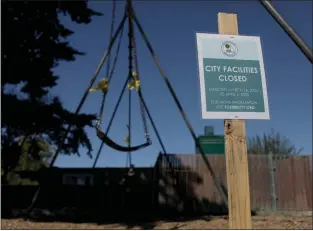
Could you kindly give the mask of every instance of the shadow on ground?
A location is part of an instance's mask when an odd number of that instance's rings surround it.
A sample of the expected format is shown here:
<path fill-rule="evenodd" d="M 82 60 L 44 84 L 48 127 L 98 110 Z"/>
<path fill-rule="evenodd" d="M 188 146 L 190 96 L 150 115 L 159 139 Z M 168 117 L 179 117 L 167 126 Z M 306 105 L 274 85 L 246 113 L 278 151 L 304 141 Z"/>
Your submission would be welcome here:
<path fill-rule="evenodd" d="M 127 183 L 121 184 L 121 180 L 116 177 L 122 169 L 100 170 L 88 169 L 81 170 L 94 175 L 97 183 L 91 186 L 63 185 L 61 180 L 64 169 L 58 169 L 56 175 L 55 170 L 47 170 L 44 177 L 40 177 L 46 181 L 41 180 L 41 190 L 33 210 L 29 217 L 30 220 L 42 222 L 60 222 L 83 223 L 110 224 L 119 224 L 124 226 L 128 229 L 136 227 L 143 229 L 152 229 L 156 226 L 158 221 L 184 221 L 198 219 L 204 219 L 209 221 L 211 216 L 218 215 L 227 215 L 227 207 L 221 203 L 219 204 L 209 201 L 205 198 L 199 198 L 195 190 L 199 185 L 203 184 L 203 179 L 188 167 L 181 164 L 179 159 L 172 155 L 171 158 L 167 158 L 166 164 L 158 165 L 154 168 L 142 170 L 136 170 L 136 174 L 132 177 L 128 178 Z M 25 210 L 30 203 L 37 186 L 3 186 L 2 188 L 2 218 L 20 218 L 25 216 Z M 183 227 L 174 224 L 171 229 L 178 229 Z M 102 186 L 99 182 L 105 182 Z M 106 173 L 111 170 L 110 174 Z"/>
<path fill-rule="evenodd" d="M 184 228 L 185 224 L 180 222 L 185 222 L 193 220 L 199 220 L 210 221 L 212 217 L 211 216 L 189 215 L 188 216 L 184 215 L 167 217 L 161 216 L 146 216 L 141 213 L 137 213 L 131 216 L 126 216 L 122 213 L 118 218 L 116 214 L 114 217 L 110 216 L 102 215 L 97 214 L 95 210 L 91 211 L 78 211 L 78 209 L 71 209 L 70 213 L 68 208 L 68 210 L 64 212 L 64 209 L 60 210 L 34 209 L 31 215 L 27 220 L 33 222 L 48 222 L 46 223 L 55 222 L 60 222 L 81 224 L 86 223 L 101 225 L 109 225 L 110 229 L 115 227 L 125 227 L 125 229 L 131 229 L 135 228 L 144 229 L 150 230 L 155 228 L 159 223 L 166 222 L 173 222 L 172 226 L 166 228 L 170 230 L 174 230 Z M 24 218 L 24 211 L 18 210 L 20 211 L 14 210 L 20 214 L 17 214 L 8 216 L 3 214 L 2 218 L 7 219 L 15 219 Z"/>

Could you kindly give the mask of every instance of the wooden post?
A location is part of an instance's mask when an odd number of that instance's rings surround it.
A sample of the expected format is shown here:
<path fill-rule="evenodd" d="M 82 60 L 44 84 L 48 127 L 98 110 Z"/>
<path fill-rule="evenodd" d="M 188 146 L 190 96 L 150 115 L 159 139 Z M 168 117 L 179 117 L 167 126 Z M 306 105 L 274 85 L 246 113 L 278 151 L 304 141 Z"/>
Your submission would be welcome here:
<path fill-rule="evenodd" d="M 224 130 L 226 150 L 226 168 L 227 178 L 228 196 L 229 218 L 229 229 L 252 229 L 250 202 L 249 175 L 248 177 L 248 163 L 246 139 L 246 135 L 245 120 L 224 120 Z M 220 34 L 234 35 L 238 35 L 238 26 L 237 15 L 235 14 L 218 13 L 218 28 Z"/>

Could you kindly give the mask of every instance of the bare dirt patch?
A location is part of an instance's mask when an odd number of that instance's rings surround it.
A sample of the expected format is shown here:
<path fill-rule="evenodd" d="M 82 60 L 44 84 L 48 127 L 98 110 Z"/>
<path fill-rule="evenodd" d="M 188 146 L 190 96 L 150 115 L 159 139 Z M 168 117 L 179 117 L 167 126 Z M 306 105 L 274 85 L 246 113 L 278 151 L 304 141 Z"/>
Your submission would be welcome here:
<path fill-rule="evenodd" d="M 179 229 L 228 229 L 228 217 L 202 217 L 193 220 L 185 221 L 160 221 L 129 224 L 116 223 L 108 224 L 86 223 L 49 222 L 24 221 L 23 219 L 1 219 L 1 228 L 4 229 L 64 229 L 172 229 L 170 230 Z M 253 229 L 293 229 L 300 230 L 298 229 L 312 230 L 312 217 L 304 216 L 253 216 Z"/>

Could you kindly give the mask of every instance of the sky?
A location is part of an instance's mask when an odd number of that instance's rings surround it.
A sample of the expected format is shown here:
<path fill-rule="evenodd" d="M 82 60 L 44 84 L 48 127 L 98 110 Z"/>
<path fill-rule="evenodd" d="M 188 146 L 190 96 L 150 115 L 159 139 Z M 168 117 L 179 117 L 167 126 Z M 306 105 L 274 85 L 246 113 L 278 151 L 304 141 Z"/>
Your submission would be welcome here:
<path fill-rule="evenodd" d="M 292 140 L 298 148 L 303 148 L 302 154 L 312 154 L 312 65 L 275 21 L 257 1 L 211 1 L 134 1 L 135 12 L 156 53 L 158 59 L 173 86 L 176 93 L 196 134 L 202 135 L 205 125 L 213 126 L 216 134 L 223 135 L 223 120 L 219 119 L 204 120 L 201 116 L 200 89 L 196 44 L 196 32 L 218 34 L 217 14 L 221 12 L 238 14 L 239 35 L 260 36 L 261 40 L 269 100 L 270 120 L 246 120 L 246 131 L 248 137 L 269 132 L 273 129 Z M 92 1 L 88 4 L 92 9 L 102 12 L 105 16 L 95 17 L 89 25 L 80 25 L 72 23 L 69 18 L 62 16 L 61 22 L 75 32 L 69 39 L 71 45 L 81 51 L 86 52 L 86 56 L 78 56 L 75 62 L 61 62 L 55 71 L 61 78 L 52 93 L 61 97 L 65 107 L 74 112 L 109 43 L 109 30 L 111 21 L 112 1 Z M 168 154 L 169 153 L 190 154 L 195 152 L 194 142 L 144 42 L 137 30 L 135 32 L 142 92 Z M 310 46 L 312 46 L 312 1 L 274 1 L 273 4 L 285 19 Z M 127 74 L 128 66 L 127 31 L 125 30 L 117 65 L 106 101 L 102 125 L 106 129 Z M 97 137 L 95 130 L 88 127 L 87 131 L 93 146 L 93 159 L 88 158 L 86 149 L 81 148 L 79 157 L 75 155 L 68 156 L 60 155 L 55 165 L 59 167 L 92 167 L 96 154 L 101 142 Z M 119 144 L 126 145 L 123 140 L 127 136 L 128 106 L 128 95 L 125 94 L 108 136 Z M 132 161 L 135 166 L 153 166 L 161 149 L 152 127 L 149 122 L 148 127 L 152 142 L 151 146 L 139 151 L 132 153 Z M 126 167 L 126 154 L 104 146 L 96 167 Z M 132 93 L 132 141 L 135 146 L 145 142 L 137 95 Z M 99 112 L 101 100 L 101 93 L 90 93 L 81 112 L 94 114 Z M 116 26 L 122 18 L 124 7 L 124 1 L 117 1 Z M 104 65 L 97 79 L 105 77 L 106 69 Z"/>

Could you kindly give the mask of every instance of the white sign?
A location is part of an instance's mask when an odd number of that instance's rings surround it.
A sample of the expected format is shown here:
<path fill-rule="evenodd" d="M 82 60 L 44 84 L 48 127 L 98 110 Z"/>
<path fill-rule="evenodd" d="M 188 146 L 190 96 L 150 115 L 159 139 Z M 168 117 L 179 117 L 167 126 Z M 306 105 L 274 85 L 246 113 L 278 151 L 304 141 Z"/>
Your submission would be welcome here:
<path fill-rule="evenodd" d="M 231 35 L 210 34 L 202 33 L 196 33 L 198 57 L 198 62 L 200 83 L 202 114 L 202 119 L 270 119 L 267 90 L 262 51 L 259 37 Z"/>

